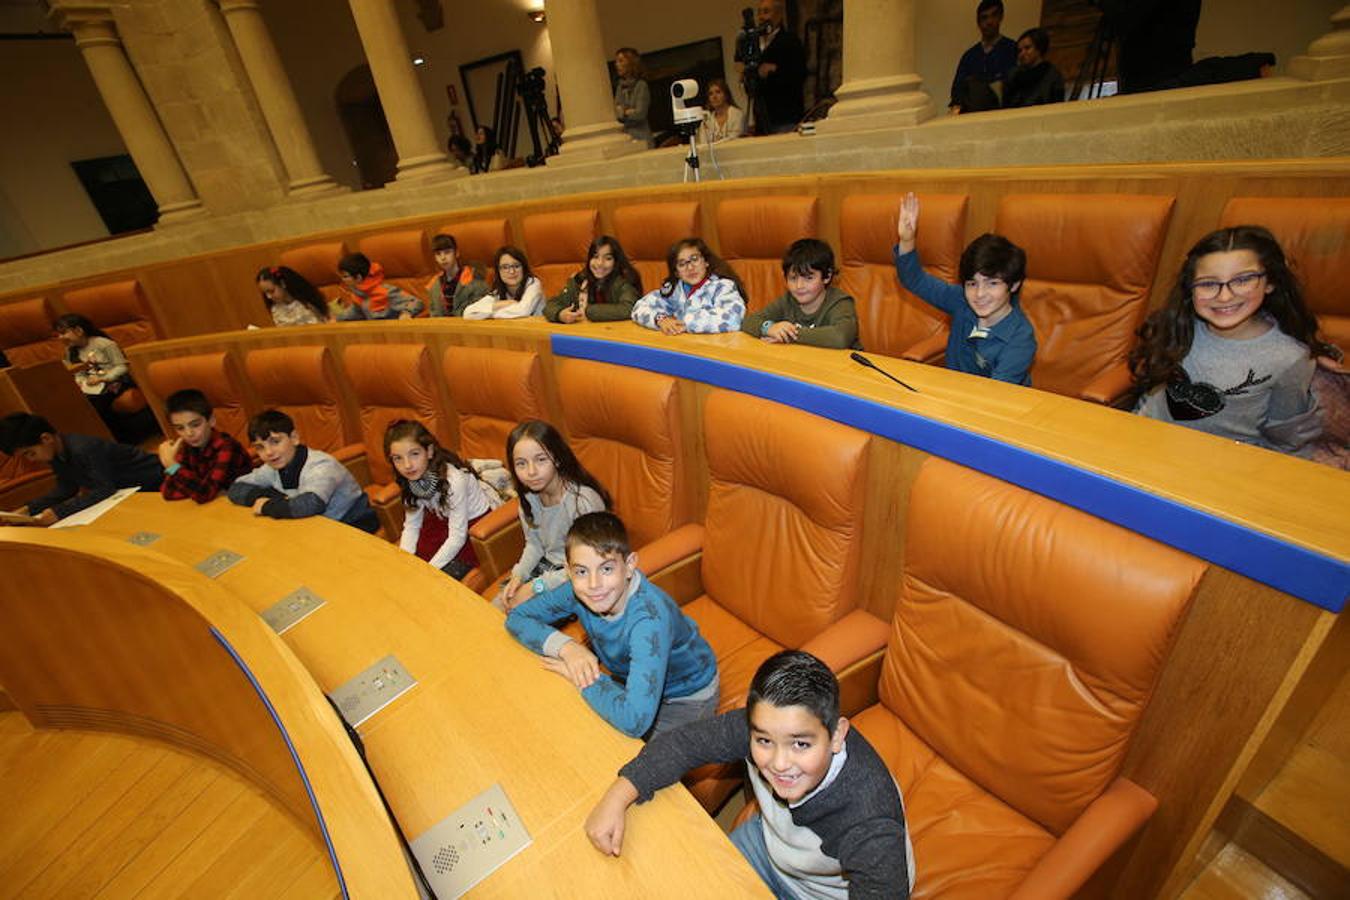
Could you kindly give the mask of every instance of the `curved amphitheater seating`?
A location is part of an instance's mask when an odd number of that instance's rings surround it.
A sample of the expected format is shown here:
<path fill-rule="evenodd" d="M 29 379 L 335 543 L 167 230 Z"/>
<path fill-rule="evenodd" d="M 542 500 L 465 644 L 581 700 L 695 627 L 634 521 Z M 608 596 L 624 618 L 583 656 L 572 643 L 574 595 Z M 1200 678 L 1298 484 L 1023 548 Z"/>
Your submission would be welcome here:
<path fill-rule="evenodd" d="M 738 274 L 744 290 L 748 313 L 758 311 L 784 292 L 781 258 L 786 248 L 797 239 L 817 236 L 818 201 L 814 196 L 762 197 L 727 200 L 718 206 L 717 215 L 720 255 Z"/>
<path fill-rule="evenodd" d="M 700 236 L 699 205 L 697 201 L 679 201 L 675 202 L 630 205 L 616 208 L 613 215 L 614 233 L 632 263 L 641 276 L 644 293 L 654 290 L 664 282 L 668 272 L 667 255 L 670 247 L 678 240 Z"/>
<path fill-rule="evenodd" d="M 1031 373 L 1033 385 L 1058 393 L 1108 404 L 1119 402 L 1128 393 L 1132 379 L 1125 361 L 1145 314 L 1173 202 L 1172 198 L 1136 195 L 1007 195 L 1000 202 L 995 229 L 1027 252 L 1027 273 L 1019 301 L 1037 333 L 1038 349 Z"/>
<path fill-rule="evenodd" d="M 584 265 L 589 244 L 599 233 L 599 211 L 593 208 L 530 215 L 524 219 L 524 251 L 528 256 L 533 272 L 541 281 L 545 297 L 552 297 L 561 291 L 567 279 Z"/>
<path fill-rule="evenodd" d="M 893 261 L 893 248 L 896 242 L 898 210 L 903 194 L 851 195 L 842 201 L 837 285 L 855 298 L 861 343 L 871 352 L 923 362 L 941 362 L 947 338 L 947 316 L 900 286 Z M 929 273 L 953 283 L 959 281 L 959 261 L 964 245 L 965 224 L 969 197 L 963 195 L 920 195 L 922 229 L 915 235 L 922 265 Z"/>
<path fill-rule="evenodd" d="M 49 302 L 45 297 L 38 297 L 0 305 L 0 347 L 11 366 L 29 366 L 50 360 L 59 360 L 63 355 L 63 344 L 54 336 L 53 323 L 54 319 Z"/>

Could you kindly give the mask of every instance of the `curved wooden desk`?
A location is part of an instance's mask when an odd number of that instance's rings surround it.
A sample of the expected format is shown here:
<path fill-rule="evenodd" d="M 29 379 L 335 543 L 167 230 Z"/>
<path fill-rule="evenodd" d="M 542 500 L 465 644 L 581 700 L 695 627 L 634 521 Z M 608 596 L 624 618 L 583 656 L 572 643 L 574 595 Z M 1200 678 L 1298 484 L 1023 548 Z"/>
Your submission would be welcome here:
<path fill-rule="evenodd" d="M 356 422 L 361 410 L 342 370 L 345 349 L 386 344 L 426 346 L 436 366 L 458 346 L 486 347 L 539 354 L 549 415 L 561 423 L 565 400 L 557 390 L 557 371 L 570 357 L 607 363 L 670 373 L 679 383 L 680 429 L 686 475 L 678 505 L 692 521 L 703 521 L 709 479 L 703 441 L 702 401 L 714 387 L 746 392 L 876 433 L 869 456 L 859 607 L 884 620 L 891 618 L 903 566 L 908 488 L 926 454 L 943 456 L 1105 518 L 1211 562 L 1122 772 L 1157 796 L 1163 804 L 1144 834 L 1115 896 L 1153 896 L 1163 884 L 1185 883 L 1187 867 L 1237 786 L 1270 777 L 1264 747 L 1287 729 L 1282 717 L 1302 715 L 1298 698 L 1306 677 L 1335 643 L 1328 640 L 1350 588 L 1350 478 L 1344 472 L 1048 393 L 989 381 L 937 368 L 877 357 L 876 362 L 919 389 L 912 394 L 833 350 L 764 344 L 743 334 L 668 338 L 629 323 L 552 325 L 541 320 L 488 323 L 442 319 L 232 332 L 137 346 L 127 353 L 139 377 L 154 360 L 222 351 L 241 361 L 256 347 L 328 346 L 339 369 L 345 418 Z M 456 422 L 454 405 L 441 379 L 429 387 L 447 421 Z M 250 413 L 259 408 L 243 388 Z"/>
<path fill-rule="evenodd" d="M 500 783 L 532 836 L 533 844 L 474 889 L 473 896 L 527 897 L 546 885 L 560 896 L 762 896 L 762 884 L 716 825 L 682 787 L 662 792 L 650 803 L 634 809 L 622 857 L 606 858 L 591 847 L 582 827 L 586 813 L 640 745 L 599 720 L 569 683 L 547 671 L 503 630 L 502 615 L 476 595 L 395 546 L 329 520 L 279 521 L 256 517 L 222 499 L 201 507 L 142 493 L 71 536 L 76 539 L 102 538 L 98 552 L 143 530 L 163 535 L 151 547 L 153 553 L 191 567 L 217 549 L 227 548 L 245 556 L 214 582 L 258 613 L 301 585 L 319 594 L 327 603 L 280 636 L 326 693 L 392 652 L 419 683 L 360 727 L 368 759 L 406 837 L 411 840 L 493 784 Z"/>
<path fill-rule="evenodd" d="M 336 882 L 345 896 L 407 898 L 417 894 L 388 818 L 358 756 L 326 701 L 293 653 L 239 599 L 190 568 L 164 556 L 93 532 L 4 528 L 0 532 L 0 621 L 0 678 L 10 696 L 34 726 L 115 731 L 162 740 L 228 765 L 261 789 L 305 826 L 333 859 Z"/>

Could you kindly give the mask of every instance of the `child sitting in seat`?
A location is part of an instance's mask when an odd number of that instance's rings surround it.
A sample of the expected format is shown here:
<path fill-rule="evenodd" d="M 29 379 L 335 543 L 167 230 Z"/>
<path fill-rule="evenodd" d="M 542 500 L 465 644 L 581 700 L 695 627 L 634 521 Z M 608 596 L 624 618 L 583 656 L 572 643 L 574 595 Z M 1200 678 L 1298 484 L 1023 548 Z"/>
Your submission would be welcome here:
<path fill-rule="evenodd" d="M 468 536 L 469 528 L 498 504 L 495 493 L 487 492 L 475 473 L 453 452 L 441 446 L 433 435 L 418 421 L 396 420 L 385 430 L 384 449 L 401 490 L 405 512 L 399 546 L 459 581 L 479 562 Z"/>
<path fill-rule="evenodd" d="M 68 314 L 58 317 L 53 326 L 58 337 L 67 347 L 65 362 L 80 389 L 117 441 L 135 445 L 157 431 L 153 416 L 147 406 L 132 412 L 119 411 L 116 404 L 117 398 L 134 386 L 127 360 L 118 344 L 83 315 Z"/>
<path fill-rule="evenodd" d="M 622 521 L 611 512 L 591 512 L 576 519 L 566 535 L 567 572 L 570 580 L 511 610 L 505 627 L 521 643 L 543 656 L 546 668 L 571 680 L 591 707 L 609 723 L 631 737 L 660 734 L 685 724 L 714 716 L 721 695 L 715 655 L 695 624 L 668 595 L 641 576 Z M 593 648 L 588 649 L 550 625 L 576 614 Z M 601 675 L 598 664 L 602 663 L 611 675 Z"/>
<path fill-rule="evenodd" d="M 632 320 L 644 327 L 658 330 L 667 335 L 730 332 L 739 329 L 746 310 L 744 292 L 738 279 L 727 263 L 716 256 L 700 238 L 689 238 L 677 242 L 671 247 L 667 258 L 668 274 L 662 286 L 639 299 L 633 308 Z"/>
<path fill-rule="evenodd" d="M 782 267 L 788 291 L 760 311 L 746 316 L 740 329 L 769 343 L 798 343 L 806 345 L 842 349 L 862 349 L 858 337 L 858 324 L 853 298 L 832 284 L 836 271 L 833 251 L 827 243 L 813 238 L 794 241 L 783 257 Z"/>
<path fill-rule="evenodd" d="M 1337 359 L 1340 350 L 1318 339 L 1316 317 L 1306 307 L 1297 281 L 1276 238 L 1261 226 L 1242 226 L 1212 231 L 1190 249 L 1165 305 L 1150 316 L 1139 331 L 1139 342 L 1128 358 L 1141 397 L 1136 413 L 1281 452 L 1307 456 L 1322 429 L 1321 411 L 1311 388 L 1318 358 Z"/>
<path fill-rule="evenodd" d="M 898 242 L 894 250 L 894 260 L 899 280 L 912 294 L 952 316 L 944 364 L 950 369 L 1020 385 L 1031 385 L 1029 372 L 1038 346 L 1033 327 L 1017 300 L 1025 276 L 1026 260 L 1024 251 L 1000 235 L 986 234 L 974 240 L 961 254 L 959 272 L 963 285 L 952 285 L 923 271 L 915 246 L 919 207 L 918 198 L 911 192 L 902 201 L 898 224 Z"/>
<path fill-rule="evenodd" d="M 689 770 L 707 764 L 746 760 L 749 780 L 760 810 L 730 837 L 776 897 L 908 897 L 914 881 L 914 862 L 900 794 L 885 763 L 865 738 L 839 712 L 839 685 L 833 673 L 818 658 L 799 650 L 785 650 L 764 661 L 751 682 L 745 707 L 656 736 L 628 763 L 585 821 L 586 833 L 600 852 L 616 856 L 620 854 L 629 805 L 650 800 L 656 790 L 676 782 Z"/>
<path fill-rule="evenodd" d="M 488 293 L 488 286 L 473 266 L 463 264 L 458 258 L 457 240 L 451 234 L 437 234 L 432 238 L 431 245 L 435 262 L 442 271 L 427 284 L 430 296 L 429 313 L 432 317 L 452 316 L 462 316 L 465 309 Z"/>
<path fill-rule="evenodd" d="M 261 269 L 255 279 L 275 326 L 288 327 L 329 322 L 332 318 L 327 302 L 321 292 L 298 272 L 286 266 L 274 266 Z"/>
<path fill-rule="evenodd" d="M 338 264 L 339 277 L 348 296 L 343 299 L 344 308 L 337 318 L 341 321 L 399 319 L 408 319 L 421 313 L 423 304 L 419 297 L 403 292 L 398 286 L 386 283 L 384 270 L 379 263 L 370 261 L 363 253 L 353 253 L 343 257 Z"/>
<path fill-rule="evenodd" d="M 463 310 L 463 317 L 470 320 L 526 318 L 541 315 L 544 304 L 542 284 L 532 272 L 527 258 L 522 251 L 514 247 L 503 247 L 496 252 L 493 265 L 494 277 L 494 286 L 486 295 Z"/>
<path fill-rule="evenodd" d="M 607 510 L 611 505 L 610 496 L 600 484 L 580 463 L 558 431 L 550 424 L 537 420 L 526 420 L 511 431 L 506 443 L 506 457 L 519 501 L 519 514 L 525 536 L 525 546 L 519 560 L 493 602 L 499 608 L 507 611 L 532 597 L 567 582 L 565 537 L 573 522 L 584 513 Z"/>
<path fill-rule="evenodd" d="M 588 321 L 625 321 L 630 318 L 634 304 L 642 293 L 640 276 L 615 238 L 605 234 L 593 241 L 588 249 L 587 266 L 570 278 L 559 295 L 548 301 L 543 314 L 548 321 L 570 324 Z"/>
<path fill-rule="evenodd" d="M 50 465 L 57 484 L 51 492 L 30 502 L 23 508 L 12 511 L 11 515 L 32 517 L 21 523 L 47 526 L 106 499 L 121 489 L 132 487 L 149 491 L 158 490 L 164 472 L 156 459 L 135 446 L 111 442 L 101 438 L 75 434 L 60 434 L 45 418 L 24 412 L 15 412 L 0 420 L 0 452 L 20 457 L 29 462 Z"/>
<path fill-rule="evenodd" d="M 236 480 L 227 493 L 232 503 L 252 507 L 254 515 L 276 518 L 301 518 L 321 515 L 375 534 L 379 529 L 378 519 L 363 490 L 343 464 L 327 453 L 306 446 L 302 443 L 291 418 L 278 410 L 265 410 L 249 421 L 248 434 L 254 451 L 264 464 Z"/>
<path fill-rule="evenodd" d="M 191 499 L 200 504 L 212 501 L 238 478 L 249 473 L 252 467 L 247 451 L 232 436 L 216 429 L 212 406 L 204 394 L 197 389 L 184 389 L 171 394 L 166 403 L 166 413 L 178 437 L 163 441 L 158 448 L 159 459 L 164 468 L 165 476 L 160 488 L 164 500 Z"/>

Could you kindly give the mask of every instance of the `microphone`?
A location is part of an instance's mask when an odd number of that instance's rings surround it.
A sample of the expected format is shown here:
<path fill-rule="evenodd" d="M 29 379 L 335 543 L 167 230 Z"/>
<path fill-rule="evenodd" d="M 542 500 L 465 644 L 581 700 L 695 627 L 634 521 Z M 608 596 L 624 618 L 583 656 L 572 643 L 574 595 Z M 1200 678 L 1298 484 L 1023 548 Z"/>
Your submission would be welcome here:
<path fill-rule="evenodd" d="M 855 351 L 850 353 L 850 359 L 863 366 L 874 370 L 912 392 L 918 393 L 917 389 L 913 387 L 882 369 L 869 359 L 858 352 Z"/>

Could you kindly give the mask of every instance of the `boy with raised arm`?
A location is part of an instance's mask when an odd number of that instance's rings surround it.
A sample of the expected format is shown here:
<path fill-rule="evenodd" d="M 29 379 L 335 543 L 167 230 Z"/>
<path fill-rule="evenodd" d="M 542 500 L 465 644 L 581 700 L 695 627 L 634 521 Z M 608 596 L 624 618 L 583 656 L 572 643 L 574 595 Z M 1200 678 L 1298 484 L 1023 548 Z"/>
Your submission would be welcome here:
<path fill-rule="evenodd" d="M 836 274 L 834 253 L 826 242 L 806 237 L 794 242 L 785 253 L 781 265 L 788 290 L 763 309 L 744 318 L 740 329 L 769 343 L 787 344 L 792 343 L 839 349 L 862 349 L 858 337 L 858 323 L 853 298 L 832 284 Z"/>
<path fill-rule="evenodd" d="M 959 265 L 961 285 L 952 285 L 923 271 L 915 245 L 920 203 L 911 191 L 903 199 L 898 218 L 898 242 L 892 253 L 900 283 L 916 296 L 951 316 L 945 363 L 949 369 L 1022 385 L 1031 385 L 1029 372 L 1037 349 L 1036 333 L 1019 304 L 1018 295 L 1025 276 L 1026 252 L 998 234 L 984 234 L 973 241 L 961 254 Z"/>
<path fill-rule="evenodd" d="M 149 491 L 158 490 L 164 472 L 157 460 L 137 447 L 79 434 L 61 434 L 45 418 L 24 412 L 15 412 L 0 420 L 0 452 L 50 466 L 57 482 L 52 492 L 29 502 L 24 508 L 12 511 L 12 515 L 32 517 L 27 524 L 46 526 L 105 500 L 121 489 L 132 487 Z"/>
<path fill-rule="evenodd" d="M 669 596 L 649 582 L 637 569 L 637 555 L 631 551 L 626 530 L 618 517 L 611 512 L 593 512 L 577 517 L 566 536 L 567 570 L 570 580 L 511 609 L 505 626 L 518 641 L 544 656 L 546 667 L 572 681 L 589 705 L 607 722 L 632 737 L 657 734 L 714 715 L 721 695 L 715 655 L 694 621 L 684 614 Z M 576 614 L 594 648 L 594 653 L 551 625 Z M 611 674 L 600 674 L 601 661 Z"/>
<path fill-rule="evenodd" d="M 617 856 L 621 852 L 628 806 L 651 799 L 655 791 L 678 781 L 687 771 L 706 764 L 746 759 L 749 779 L 760 811 L 731 834 L 731 839 L 777 898 L 908 898 L 914 877 L 914 862 L 899 791 L 887 767 L 869 743 L 839 713 L 839 685 L 834 675 L 819 659 L 803 651 L 785 650 L 764 661 L 751 682 L 746 707 L 654 737 L 625 767 L 586 820 L 587 835 L 600 852 Z"/>
<path fill-rule="evenodd" d="M 216 429 L 212 406 L 203 393 L 195 389 L 184 389 L 171 394 L 166 403 L 168 418 L 178 437 L 160 443 L 158 455 L 166 476 L 160 488 L 163 498 L 170 501 L 190 498 L 200 504 L 212 501 L 238 478 L 249 473 L 252 468 L 247 452 L 232 436 Z"/>
<path fill-rule="evenodd" d="M 234 481 L 228 492 L 229 500 L 237 505 L 250 506 L 255 515 L 277 518 L 303 518 L 321 515 L 372 533 L 379 531 L 378 519 L 363 490 L 343 464 L 325 452 L 305 446 L 301 441 L 291 418 L 278 410 L 266 410 L 250 419 L 248 431 L 253 450 L 264 464 Z"/>

